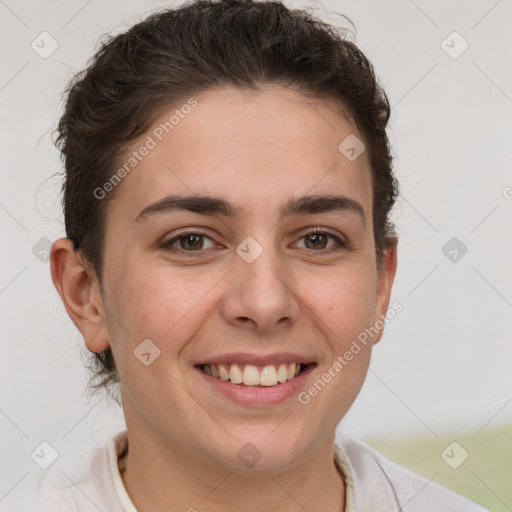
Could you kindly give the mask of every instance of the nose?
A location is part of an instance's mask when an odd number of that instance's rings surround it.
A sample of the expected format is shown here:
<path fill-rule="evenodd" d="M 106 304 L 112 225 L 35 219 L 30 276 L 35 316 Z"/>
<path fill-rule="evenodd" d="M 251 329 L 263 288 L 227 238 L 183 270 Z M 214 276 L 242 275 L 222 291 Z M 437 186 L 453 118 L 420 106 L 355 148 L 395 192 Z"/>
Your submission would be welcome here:
<path fill-rule="evenodd" d="M 250 258 L 245 258 L 243 251 L 236 255 L 233 268 L 228 277 L 229 281 L 222 305 L 222 313 L 226 321 L 240 328 L 256 330 L 260 333 L 271 333 L 297 322 L 300 312 L 300 302 L 293 290 L 292 273 L 286 269 L 286 263 L 269 244 L 261 245 L 263 250 L 252 262 Z"/>

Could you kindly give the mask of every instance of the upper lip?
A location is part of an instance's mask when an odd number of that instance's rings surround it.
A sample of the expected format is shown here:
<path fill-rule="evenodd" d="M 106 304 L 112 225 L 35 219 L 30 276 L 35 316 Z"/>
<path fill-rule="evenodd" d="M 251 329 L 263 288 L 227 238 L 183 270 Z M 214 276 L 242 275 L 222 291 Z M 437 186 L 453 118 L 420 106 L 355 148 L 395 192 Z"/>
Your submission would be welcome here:
<path fill-rule="evenodd" d="M 273 364 L 290 363 L 309 364 L 314 362 L 312 358 L 305 356 L 289 352 L 280 352 L 266 355 L 237 352 L 223 354 L 205 359 L 195 365 L 214 364 L 223 364 L 232 363 L 247 364 L 257 366 L 263 366 Z"/>

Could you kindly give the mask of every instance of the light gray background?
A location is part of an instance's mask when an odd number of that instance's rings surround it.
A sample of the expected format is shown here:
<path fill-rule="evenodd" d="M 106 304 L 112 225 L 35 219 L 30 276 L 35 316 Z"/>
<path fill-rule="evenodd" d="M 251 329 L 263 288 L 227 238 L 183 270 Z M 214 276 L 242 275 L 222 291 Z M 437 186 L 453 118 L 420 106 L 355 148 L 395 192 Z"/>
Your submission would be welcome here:
<path fill-rule="evenodd" d="M 324 2 L 326 9 L 346 14 L 356 23 L 358 44 L 371 60 L 393 106 L 389 132 L 402 191 L 394 216 L 400 235 L 398 271 L 391 300 L 402 302 L 404 310 L 386 327 L 384 336 L 374 351 L 371 368 L 361 394 L 342 424 L 344 431 L 357 436 L 430 436 L 476 432 L 512 422 L 511 322 L 512 304 L 512 223 L 511 120 L 512 106 L 511 27 L 512 7 L 511 0 L 451 1 L 402 0 L 372 1 Z M 122 31 L 152 9 L 176 3 L 134 1 L 26 1 L 0 0 L 0 34 L 3 51 L 0 84 L 2 120 L 2 186 L 0 190 L 0 222 L 3 247 L 0 274 L 0 305 L 2 342 L 0 416 L 0 509 L 20 510 L 33 491 L 34 481 L 42 471 L 29 456 L 42 441 L 48 441 L 60 454 L 91 441 L 102 441 L 124 427 L 121 411 L 109 399 L 87 395 L 83 340 L 66 314 L 51 280 L 48 263 L 41 262 L 31 251 L 41 238 L 55 239 L 63 236 L 58 180 L 45 180 L 62 168 L 49 136 L 61 112 L 60 95 L 70 75 L 85 65 L 102 33 Z M 48 59 L 42 59 L 30 46 L 43 30 L 49 32 L 60 46 Z M 455 60 L 440 45 L 455 30 L 469 43 L 469 48 Z M 457 263 L 450 261 L 440 249 L 455 235 L 470 249 Z M 313 2 L 287 2 L 287 6 L 320 6 Z M 460 42 L 447 40 L 457 51 Z"/>

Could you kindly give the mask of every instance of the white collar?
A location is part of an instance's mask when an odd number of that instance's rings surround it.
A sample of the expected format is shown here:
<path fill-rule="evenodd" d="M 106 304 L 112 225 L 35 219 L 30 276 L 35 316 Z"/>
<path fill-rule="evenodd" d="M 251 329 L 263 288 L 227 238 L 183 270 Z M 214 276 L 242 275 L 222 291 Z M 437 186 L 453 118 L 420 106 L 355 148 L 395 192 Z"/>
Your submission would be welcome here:
<path fill-rule="evenodd" d="M 115 435 L 109 440 L 107 448 L 109 470 L 117 496 L 125 512 L 137 512 L 137 511 L 130 498 L 124 485 L 119 469 L 118 462 L 118 457 L 126 450 L 128 439 L 126 430 L 124 430 Z"/>
<path fill-rule="evenodd" d="M 126 451 L 128 439 L 126 429 L 113 436 L 108 442 L 107 449 L 109 470 L 117 496 L 125 512 L 138 512 L 130 498 L 125 487 L 119 470 L 118 461 L 118 457 Z M 334 459 L 337 466 L 343 475 L 345 483 L 345 512 L 355 512 L 353 483 L 354 481 L 354 471 L 349 459 L 339 446 L 334 445 Z"/>

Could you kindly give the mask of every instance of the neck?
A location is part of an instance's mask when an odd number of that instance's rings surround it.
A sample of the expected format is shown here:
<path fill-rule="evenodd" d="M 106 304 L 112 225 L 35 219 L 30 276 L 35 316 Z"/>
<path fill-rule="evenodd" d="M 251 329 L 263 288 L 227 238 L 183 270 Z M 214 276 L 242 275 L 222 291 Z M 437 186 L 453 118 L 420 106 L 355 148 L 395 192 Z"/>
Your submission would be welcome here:
<path fill-rule="evenodd" d="M 127 453 L 119 462 L 120 471 L 125 486 L 138 512 L 171 510 L 188 511 L 233 512 L 243 510 L 279 510 L 283 512 L 301 510 L 322 510 L 340 512 L 345 509 L 345 487 L 343 479 L 334 462 L 334 441 L 331 437 L 309 457 L 280 470 L 237 472 L 204 463 L 171 446 L 165 449 L 151 442 L 147 436 L 129 436 L 129 447 Z"/>

